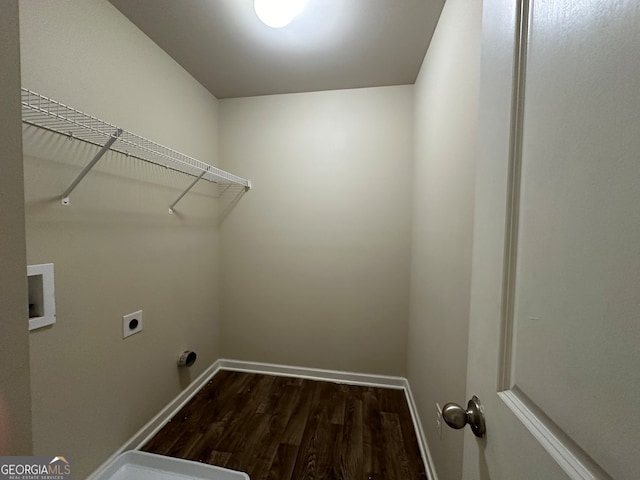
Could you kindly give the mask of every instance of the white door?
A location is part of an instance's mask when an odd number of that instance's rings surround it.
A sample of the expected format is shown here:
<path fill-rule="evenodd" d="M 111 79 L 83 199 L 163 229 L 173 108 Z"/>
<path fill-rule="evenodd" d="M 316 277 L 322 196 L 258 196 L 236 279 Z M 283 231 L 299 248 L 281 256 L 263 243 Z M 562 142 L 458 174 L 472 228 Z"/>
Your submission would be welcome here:
<path fill-rule="evenodd" d="M 486 419 L 487 436 L 480 440 L 465 428 L 464 479 L 505 480 L 584 478 L 640 479 L 640 223 L 640 2 L 636 0 L 529 0 L 484 0 L 478 179 L 477 185 L 467 393 L 481 398 Z"/>

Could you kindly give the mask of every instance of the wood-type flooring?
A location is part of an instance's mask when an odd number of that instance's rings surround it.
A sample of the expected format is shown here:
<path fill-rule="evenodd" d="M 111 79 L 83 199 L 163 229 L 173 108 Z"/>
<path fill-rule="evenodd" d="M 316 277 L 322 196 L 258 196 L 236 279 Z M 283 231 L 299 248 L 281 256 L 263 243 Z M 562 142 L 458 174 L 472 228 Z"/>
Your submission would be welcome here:
<path fill-rule="evenodd" d="M 143 447 L 144 451 L 203 462 L 245 472 L 254 480 L 427 480 L 405 395 L 402 390 L 349 385 L 296 378 L 221 370 Z"/>

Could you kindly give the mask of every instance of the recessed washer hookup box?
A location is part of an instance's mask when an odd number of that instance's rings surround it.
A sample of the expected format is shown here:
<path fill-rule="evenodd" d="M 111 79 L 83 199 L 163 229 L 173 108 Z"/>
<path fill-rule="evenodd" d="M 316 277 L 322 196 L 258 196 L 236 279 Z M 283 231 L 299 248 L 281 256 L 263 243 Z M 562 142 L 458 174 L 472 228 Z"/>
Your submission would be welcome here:
<path fill-rule="evenodd" d="M 133 450 L 124 453 L 119 456 L 95 477 L 90 477 L 94 480 L 223 480 L 250 480 L 249 476 L 245 473 L 224 468 L 187 460 Z"/>

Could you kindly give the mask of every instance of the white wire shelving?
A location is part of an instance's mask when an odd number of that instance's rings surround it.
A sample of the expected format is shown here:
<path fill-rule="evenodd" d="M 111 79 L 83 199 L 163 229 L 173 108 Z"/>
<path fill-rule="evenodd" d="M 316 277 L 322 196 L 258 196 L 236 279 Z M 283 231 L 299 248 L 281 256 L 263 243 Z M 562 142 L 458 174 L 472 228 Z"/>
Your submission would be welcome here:
<path fill-rule="evenodd" d="M 251 181 L 240 177 L 178 152 L 49 98 L 22 87 L 22 121 L 27 124 L 51 131 L 101 147 L 99 151 L 76 178 L 62 195 L 62 205 L 70 205 L 70 194 L 106 152 L 111 150 L 187 174 L 195 178 L 188 188 L 176 199 L 169 209 L 170 213 L 179 201 L 202 179 L 224 185 L 237 185 L 251 190 Z"/>

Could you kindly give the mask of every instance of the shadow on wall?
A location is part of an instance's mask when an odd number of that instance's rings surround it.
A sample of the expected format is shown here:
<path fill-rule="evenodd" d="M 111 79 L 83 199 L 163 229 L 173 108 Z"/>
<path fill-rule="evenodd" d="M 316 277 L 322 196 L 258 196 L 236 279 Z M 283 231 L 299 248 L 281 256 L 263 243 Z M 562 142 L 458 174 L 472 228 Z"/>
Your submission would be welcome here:
<path fill-rule="evenodd" d="M 480 480 L 491 480 L 485 453 L 486 447 L 486 438 L 479 439 L 475 438 L 478 445 L 478 455 L 479 463 L 478 461 L 480 476 Z"/>
<path fill-rule="evenodd" d="M 182 367 L 178 367 L 179 375 L 179 382 L 181 390 L 183 390 L 191 384 L 192 380 L 191 370 L 188 368 Z"/>
<path fill-rule="evenodd" d="M 218 225 L 221 225 L 229 214 L 247 191 L 245 187 L 238 185 L 226 185 L 220 187 L 219 200 L 219 204 Z"/>

